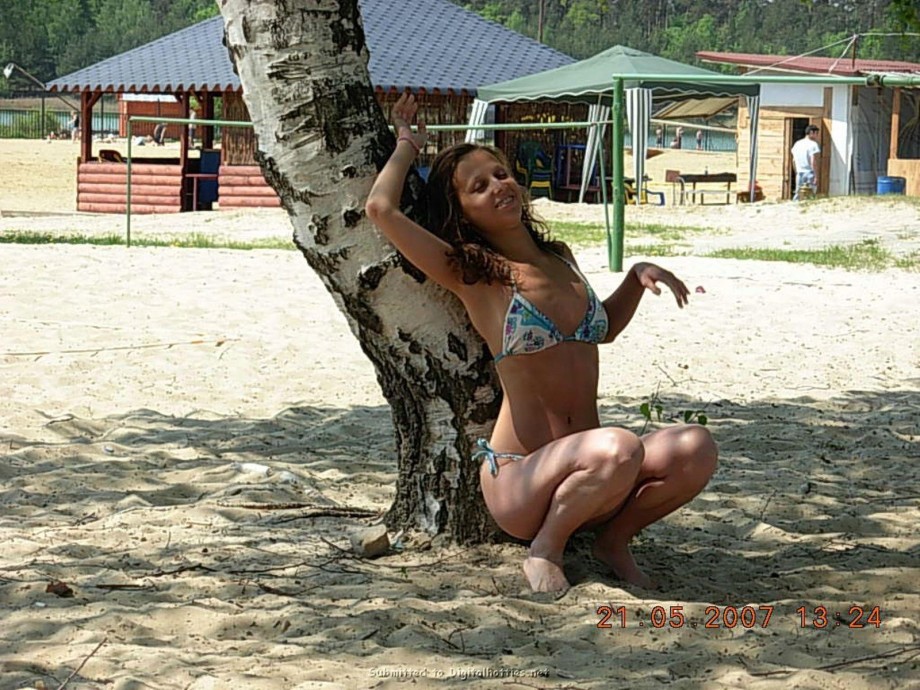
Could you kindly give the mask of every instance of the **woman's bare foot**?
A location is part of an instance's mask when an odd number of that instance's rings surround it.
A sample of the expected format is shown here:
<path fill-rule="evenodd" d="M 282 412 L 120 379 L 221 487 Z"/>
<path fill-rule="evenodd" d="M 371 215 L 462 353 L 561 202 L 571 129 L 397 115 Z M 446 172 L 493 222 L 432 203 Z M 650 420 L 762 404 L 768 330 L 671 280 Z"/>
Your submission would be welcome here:
<path fill-rule="evenodd" d="M 645 589 L 653 589 L 657 587 L 656 583 L 641 570 L 636 563 L 630 551 L 627 543 L 607 541 L 603 542 L 599 539 L 594 543 L 593 552 L 595 557 L 610 567 L 614 574 L 620 579 Z"/>
<path fill-rule="evenodd" d="M 534 592 L 559 592 L 569 589 L 570 585 L 565 576 L 562 567 L 553 561 L 543 557 L 529 556 L 523 563 L 524 574 Z"/>

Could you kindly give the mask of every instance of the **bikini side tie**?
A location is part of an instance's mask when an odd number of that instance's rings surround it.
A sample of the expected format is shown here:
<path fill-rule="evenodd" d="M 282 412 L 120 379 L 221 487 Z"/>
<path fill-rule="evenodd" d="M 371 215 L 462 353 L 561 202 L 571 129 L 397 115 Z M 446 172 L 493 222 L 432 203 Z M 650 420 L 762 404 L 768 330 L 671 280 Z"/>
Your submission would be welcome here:
<path fill-rule="evenodd" d="M 492 476 L 497 476 L 499 470 L 498 459 L 503 458 L 509 458 L 516 462 L 525 456 L 519 454 L 502 452 L 496 452 L 490 445 L 486 439 L 480 438 L 476 443 L 478 450 L 472 454 L 472 459 L 477 462 L 481 458 L 488 462 L 489 466 L 489 470 Z"/>

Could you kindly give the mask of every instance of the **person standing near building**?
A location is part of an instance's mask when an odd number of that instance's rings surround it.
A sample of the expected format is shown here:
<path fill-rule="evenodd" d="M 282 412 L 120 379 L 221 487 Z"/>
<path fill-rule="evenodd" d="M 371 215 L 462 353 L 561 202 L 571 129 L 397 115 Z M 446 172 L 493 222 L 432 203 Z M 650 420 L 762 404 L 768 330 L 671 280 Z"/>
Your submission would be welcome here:
<path fill-rule="evenodd" d="M 679 126 L 675 132 L 675 136 L 670 145 L 670 148 L 675 149 L 682 149 L 682 143 L 684 128 Z"/>
<path fill-rule="evenodd" d="M 194 122 L 190 122 L 188 126 L 189 146 L 192 149 L 195 145 L 196 127 L 196 123 L 193 121 L 197 119 L 197 112 L 195 109 L 191 109 L 188 116 L 190 120 Z"/>
<path fill-rule="evenodd" d="M 818 158 L 821 151 L 818 141 L 819 137 L 819 128 L 814 125 L 808 125 L 805 130 L 805 135 L 793 145 L 791 152 L 796 173 L 796 182 L 793 200 L 799 201 L 802 188 L 809 188 L 812 196 L 816 194 L 818 185 L 817 168 Z"/>

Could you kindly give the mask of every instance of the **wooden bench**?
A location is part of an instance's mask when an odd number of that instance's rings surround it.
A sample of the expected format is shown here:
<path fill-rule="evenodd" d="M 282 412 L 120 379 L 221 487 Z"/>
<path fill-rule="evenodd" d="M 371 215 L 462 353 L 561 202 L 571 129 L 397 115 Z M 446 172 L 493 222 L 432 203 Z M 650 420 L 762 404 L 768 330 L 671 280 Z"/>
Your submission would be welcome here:
<path fill-rule="evenodd" d="M 689 196 L 692 203 L 699 203 L 704 206 L 706 196 L 718 196 L 725 200 L 720 203 L 731 204 L 736 191 L 731 189 L 731 184 L 738 181 L 736 173 L 694 174 L 685 173 L 678 176 L 677 181 L 680 186 L 680 202 L 682 206 Z M 698 189 L 696 184 L 724 184 L 726 189 Z M 686 187 L 689 183 L 690 188 Z"/>

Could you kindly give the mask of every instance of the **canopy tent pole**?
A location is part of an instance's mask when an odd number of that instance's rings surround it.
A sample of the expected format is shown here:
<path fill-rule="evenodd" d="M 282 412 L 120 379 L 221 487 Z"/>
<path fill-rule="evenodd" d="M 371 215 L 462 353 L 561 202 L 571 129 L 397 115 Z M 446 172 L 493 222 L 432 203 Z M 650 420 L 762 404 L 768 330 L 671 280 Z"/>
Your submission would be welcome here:
<path fill-rule="evenodd" d="M 612 139 L 612 166 L 613 178 L 612 182 L 613 224 L 612 236 L 608 231 L 608 250 L 609 270 L 621 273 L 623 265 L 625 222 L 624 153 L 624 126 L 625 94 L 624 81 L 621 77 L 614 78 Z M 607 211 L 605 202 L 605 216 Z"/>
<path fill-rule="evenodd" d="M 627 103 L 627 114 L 634 160 L 635 188 L 635 205 L 641 205 L 645 184 L 645 163 L 647 147 L 649 123 L 652 106 L 652 93 L 650 89 L 639 87 L 626 89 Z"/>
<path fill-rule="evenodd" d="M 485 138 L 485 131 L 481 129 L 472 129 L 475 127 L 484 123 L 489 105 L 488 101 L 484 101 L 477 98 L 473 102 L 470 118 L 468 125 L 471 128 L 466 130 L 465 143 L 471 143 Z"/>
<path fill-rule="evenodd" d="M 579 203 L 583 203 L 598 158 L 598 152 L 602 150 L 604 136 L 606 129 L 606 123 L 609 117 L 610 107 L 602 105 L 602 94 L 598 94 L 598 100 L 596 104 L 589 106 L 589 121 L 593 124 L 588 133 L 582 169 L 582 177 L 579 195 Z"/>
<path fill-rule="evenodd" d="M 758 149 L 757 144 L 759 121 L 759 112 L 760 96 L 746 96 L 749 115 L 750 136 L 749 141 L 750 150 L 749 171 L 749 203 L 755 203 L 756 178 L 758 163 Z"/>

